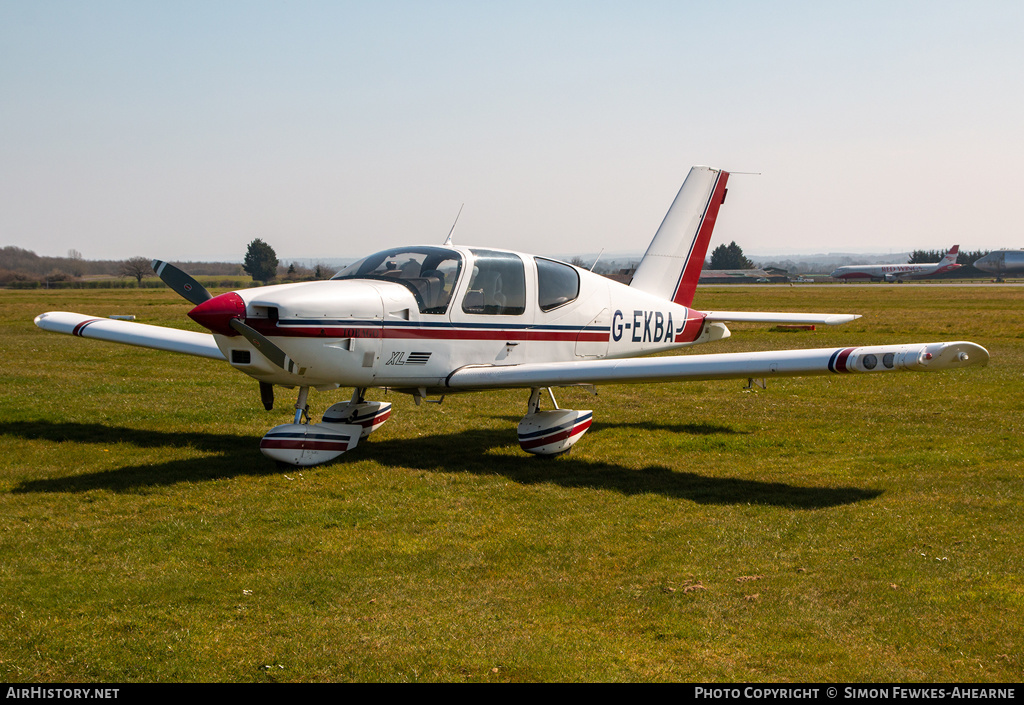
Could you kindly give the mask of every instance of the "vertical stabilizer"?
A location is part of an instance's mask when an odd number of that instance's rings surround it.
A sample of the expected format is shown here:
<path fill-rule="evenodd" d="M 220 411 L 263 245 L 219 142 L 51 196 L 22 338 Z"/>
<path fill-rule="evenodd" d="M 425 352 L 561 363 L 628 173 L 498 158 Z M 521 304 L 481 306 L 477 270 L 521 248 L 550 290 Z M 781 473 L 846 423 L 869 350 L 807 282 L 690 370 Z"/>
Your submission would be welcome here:
<path fill-rule="evenodd" d="M 729 172 L 695 165 L 690 171 L 637 269 L 630 284 L 634 288 L 686 306 L 691 305 L 720 205 L 724 201 Z"/>

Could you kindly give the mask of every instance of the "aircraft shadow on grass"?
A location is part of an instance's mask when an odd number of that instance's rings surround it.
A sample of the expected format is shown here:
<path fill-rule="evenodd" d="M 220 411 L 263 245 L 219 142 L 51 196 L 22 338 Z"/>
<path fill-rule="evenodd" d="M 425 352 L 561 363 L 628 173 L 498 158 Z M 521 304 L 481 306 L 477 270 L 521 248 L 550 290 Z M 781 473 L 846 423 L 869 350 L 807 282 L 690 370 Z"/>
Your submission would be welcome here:
<path fill-rule="evenodd" d="M 352 453 L 351 460 L 369 460 L 389 467 L 434 472 L 461 472 L 482 475 L 500 475 L 523 485 L 546 483 L 572 488 L 603 489 L 630 495 L 649 493 L 706 504 L 752 504 L 808 509 L 819 509 L 871 500 L 883 494 L 881 490 L 852 487 L 805 487 L 784 483 L 708 476 L 654 465 L 638 469 L 605 462 L 575 459 L 569 454 L 552 459 L 521 455 L 503 456 L 487 452 L 516 442 L 506 429 L 476 429 L 461 432 L 404 439 L 364 441 Z M 0 424 L 0 434 L 32 440 L 94 444 L 128 444 L 143 448 L 189 448 L 216 455 L 147 465 L 128 466 L 110 470 L 20 482 L 12 491 L 16 493 L 73 493 L 101 489 L 117 492 L 137 492 L 172 484 L 295 472 L 295 468 L 280 469 L 261 455 L 249 436 L 206 433 L 173 433 L 96 424 L 39 421 Z M 711 433 L 742 433 L 731 429 L 700 424 L 656 426 L 699 436 Z M 344 465 L 345 458 L 322 467 Z M 640 423 L 645 430 L 653 427 L 650 423 Z"/>

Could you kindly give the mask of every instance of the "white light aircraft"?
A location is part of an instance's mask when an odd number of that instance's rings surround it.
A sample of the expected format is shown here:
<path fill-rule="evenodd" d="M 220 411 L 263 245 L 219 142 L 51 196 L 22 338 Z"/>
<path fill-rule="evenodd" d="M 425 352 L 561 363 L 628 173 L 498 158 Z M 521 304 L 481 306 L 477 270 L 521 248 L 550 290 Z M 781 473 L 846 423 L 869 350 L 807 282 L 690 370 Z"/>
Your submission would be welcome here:
<path fill-rule="evenodd" d="M 491 248 L 429 245 L 396 248 L 368 255 L 326 281 L 274 285 L 211 296 L 196 280 L 170 264 L 154 260 L 154 268 L 165 283 L 195 305 L 188 316 L 211 332 L 201 333 L 62 312 L 43 313 L 34 320 L 44 330 L 222 360 L 258 381 L 265 408 L 272 409 L 275 385 L 299 390 L 293 422 L 273 427 L 261 440 L 263 454 L 281 463 L 305 466 L 329 461 L 354 447 L 389 418 L 391 403 L 365 400 L 367 391 L 378 387 L 411 394 L 418 403 L 430 396 L 504 388 L 530 389 L 525 416 L 518 426 L 518 441 L 525 452 L 550 456 L 567 451 L 590 427 L 593 412 L 557 408 L 551 387 L 699 380 L 943 370 L 988 363 L 988 351 L 970 342 L 952 342 L 678 356 L 638 357 L 729 337 L 728 322 L 841 324 L 859 316 L 839 314 L 702 311 L 690 307 L 729 175 L 726 171 L 694 166 L 687 177 L 628 286 L 554 259 Z M 307 400 L 310 388 L 326 390 L 353 387 L 352 399 L 329 406 L 319 423 L 310 422 Z M 539 408 L 545 389 L 554 408 Z"/>
<path fill-rule="evenodd" d="M 962 266 L 956 263 L 958 255 L 958 245 L 954 245 L 939 263 L 933 264 L 890 264 L 842 266 L 833 271 L 829 276 L 843 280 L 868 279 L 875 281 L 900 282 L 905 279 L 918 278 L 924 278 L 960 268 Z"/>

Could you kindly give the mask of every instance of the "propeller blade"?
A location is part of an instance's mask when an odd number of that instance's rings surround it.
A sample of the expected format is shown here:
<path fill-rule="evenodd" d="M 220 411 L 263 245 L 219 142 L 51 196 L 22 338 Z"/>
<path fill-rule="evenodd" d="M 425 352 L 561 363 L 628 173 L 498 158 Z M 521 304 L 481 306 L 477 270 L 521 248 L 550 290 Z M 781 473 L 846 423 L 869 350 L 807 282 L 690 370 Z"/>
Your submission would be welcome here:
<path fill-rule="evenodd" d="M 167 286 L 192 303 L 198 305 L 212 298 L 211 294 L 196 280 L 180 269 L 166 262 L 158 260 L 152 260 L 152 267 L 155 272 Z"/>
<path fill-rule="evenodd" d="M 230 326 L 249 341 L 266 359 L 287 372 L 300 375 L 304 374 L 306 368 L 301 366 L 293 360 L 279 347 L 264 336 L 237 318 L 233 318 L 229 322 Z"/>

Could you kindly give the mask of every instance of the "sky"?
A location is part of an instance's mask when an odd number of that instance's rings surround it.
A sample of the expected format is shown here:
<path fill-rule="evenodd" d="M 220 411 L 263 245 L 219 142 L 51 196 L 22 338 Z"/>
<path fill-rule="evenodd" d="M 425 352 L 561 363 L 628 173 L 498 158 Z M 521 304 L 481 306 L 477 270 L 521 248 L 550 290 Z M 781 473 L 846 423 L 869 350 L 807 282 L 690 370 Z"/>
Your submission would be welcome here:
<path fill-rule="evenodd" d="M 1024 247 L 1019 217 L 1024 170 L 1024 3 L 1016 1 L 701 2 L 640 0 L 397 1 L 0 0 L 0 242 L 56 257 L 77 249 L 86 259 L 239 260 L 257 236 L 273 245 L 280 259 L 357 257 L 390 246 L 443 243 L 461 207 L 454 242 L 545 254 L 644 252 L 692 164 L 733 171 L 711 246 L 736 241 L 748 255 L 936 250 L 957 244 L 968 250 Z"/>

